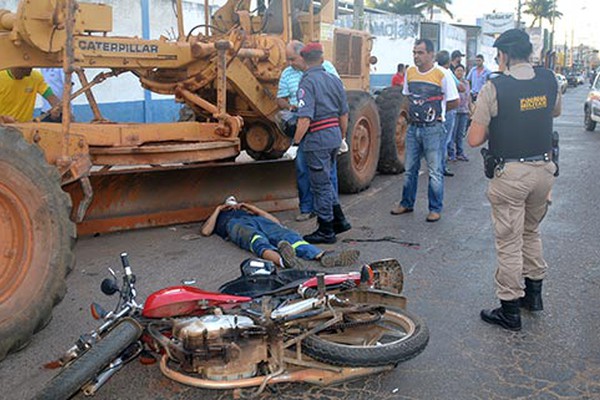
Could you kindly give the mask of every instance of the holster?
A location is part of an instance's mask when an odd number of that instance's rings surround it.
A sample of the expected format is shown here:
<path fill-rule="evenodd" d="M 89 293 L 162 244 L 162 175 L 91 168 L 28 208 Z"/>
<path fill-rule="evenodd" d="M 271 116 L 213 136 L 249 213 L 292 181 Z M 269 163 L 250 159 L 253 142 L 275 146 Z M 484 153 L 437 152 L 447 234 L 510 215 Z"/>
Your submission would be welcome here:
<path fill-rule="evenodd" d="M 501 161 L 498 157 L 494 156 L 487 148 L 482 148 L 481 153 L 483 157 L 484 167 L 484 173 L 487 178 L 490 179 L 494 178 L 497 165 L 499 165 Z"/>
<path fill-rule="evenodd" d="M 552 160 L 556 166 L 556 170 L 554 174 L 554 178 L 559 176 L 559 135 L 557 131 L 554 131 L 552 137 Z"/>

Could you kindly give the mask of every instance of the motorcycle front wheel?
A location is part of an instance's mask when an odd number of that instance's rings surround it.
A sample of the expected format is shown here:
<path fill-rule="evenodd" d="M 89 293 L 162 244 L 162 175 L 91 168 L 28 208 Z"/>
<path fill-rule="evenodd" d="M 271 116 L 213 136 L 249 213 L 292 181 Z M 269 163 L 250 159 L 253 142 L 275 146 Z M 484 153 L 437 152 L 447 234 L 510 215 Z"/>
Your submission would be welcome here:
<path fill-rule="evenodd" d="M 380 320 L 371 324 L 350 323 L 340 327 L 309 336 L 302 342 L 302 352 L 318 361 L 342 367 L 377 367 L 397 364 L 415 357 L 424 350 L 429 340 L 429 331 L 421 319 L 400 308 L 387 307 Z"/>
<path fill-rule="evenodd" d="M 120 354 L 128 347 L 137 341 L 143 332 L 143 328 L 133 319 L 124 319 L 103 337 L 94 345 L 74 361 L 62 369 L 59 374 L 49 381 L 39 393 L 34 398 L 34 400 L 47 400 L 68 399 L 77 393 L 81 388 L 85 384 L 93 379 Z"/>

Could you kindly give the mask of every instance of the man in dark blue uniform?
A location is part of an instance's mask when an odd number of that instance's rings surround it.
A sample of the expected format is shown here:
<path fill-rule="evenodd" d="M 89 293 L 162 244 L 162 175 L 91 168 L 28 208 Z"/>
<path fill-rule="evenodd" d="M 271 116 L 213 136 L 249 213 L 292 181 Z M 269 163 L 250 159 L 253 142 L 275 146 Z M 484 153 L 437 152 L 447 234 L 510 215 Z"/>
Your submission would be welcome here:
<path fill-rule="evenodd" d="M 300 82 L 298 92 L 298 121 L 294 139 L 294 143 L 299 145 L 304 153 L 309 170 L 309 177 L 314 197 L 315 212 L 318 218 L 318 229 L 310 235 L 303 236 L 308 243 L 336 243 L 336 233 L 341 233 L 351 228 L 343 213 L 335 187 L 331 179 L 331 173 L 342 139 L 346 134 L 348 123 L 348 108 L 346 95 L 340 79 L 326 72 L 322 65 L 323 61 L 323 49 L 320 43 L 309 43 L 301 50 L 301 54 L 308 67 Z"/>

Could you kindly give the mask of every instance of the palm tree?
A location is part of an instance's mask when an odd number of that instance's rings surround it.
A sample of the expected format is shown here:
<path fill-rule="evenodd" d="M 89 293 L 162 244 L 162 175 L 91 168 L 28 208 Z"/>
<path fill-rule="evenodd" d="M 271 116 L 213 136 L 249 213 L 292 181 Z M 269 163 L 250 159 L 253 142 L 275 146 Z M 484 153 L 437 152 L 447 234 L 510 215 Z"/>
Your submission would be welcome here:
<path fill-rule="evenodd" d="M 551 24 L 554 18 L 561 18 L 563 14 L 555 9 L 555 0 L 529 0 L 526 4 L 527 8 L 523 12 L 533 16 L 534 18 L 532 22 L 531 27 L 535 26 L 536 22 L 541 29 L 544 19 L 547 19 Z"/>
<path fill-rule="evenodd" d="M 367 0 L 367 4 L 368 6 L 387 11 L 402 15 L 420 15 L 422 10 L 416 7 L 420 0 Z"/>
<path fill-rule="evenodd" d="M 452 0 L 424 0 L 426 1 L 421 1 L 416 4 L 416 8 L 421 11 L 427 11 L 429 14 L 429 19 L 433 21 L 433 12 L 435 8 L 438 8 L 452 18 L 453 18 L 453 14 L 449 11 L 448 7 L 452 2 Z"/>

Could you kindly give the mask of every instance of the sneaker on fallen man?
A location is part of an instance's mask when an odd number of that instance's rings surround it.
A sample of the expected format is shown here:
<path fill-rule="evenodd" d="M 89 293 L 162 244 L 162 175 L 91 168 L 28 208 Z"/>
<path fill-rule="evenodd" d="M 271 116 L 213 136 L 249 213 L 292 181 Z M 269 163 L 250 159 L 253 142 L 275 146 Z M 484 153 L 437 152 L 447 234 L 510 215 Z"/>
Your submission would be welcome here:
<path fill-rule="evenodd" d="M 305 269 L 305 267 L 300 260 L 296 255 L 295 250 L 289 242 L 285 241 L 280 241 L 277 246 L 280 255 L 282 259 L 283 264 L 285 268 L 294 269 Z"/>
<path fill-rule="evenodd" d="M 301 213 L 296 216 L 295 219 L 296 222 L 303 222 L 311 219 L 316 217 L 316 215 L 314 212 L 311 212 L 307 213 Z"/>
<path fill-rule="evenodd" d="M 353 249 L 347 249 L 349 250 L 337 251 L 324 251 L 318 259 L 322 266 L 327 268 L 334 267 L 349 266 L 355 263 L 358 259 L 360 255 L 359 250 Z"/>

